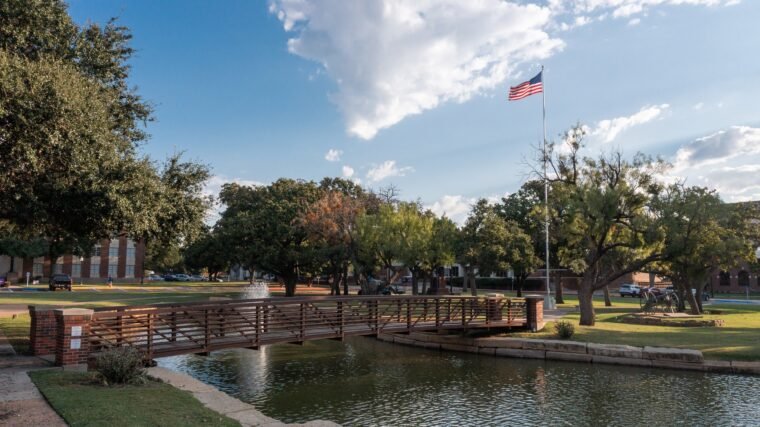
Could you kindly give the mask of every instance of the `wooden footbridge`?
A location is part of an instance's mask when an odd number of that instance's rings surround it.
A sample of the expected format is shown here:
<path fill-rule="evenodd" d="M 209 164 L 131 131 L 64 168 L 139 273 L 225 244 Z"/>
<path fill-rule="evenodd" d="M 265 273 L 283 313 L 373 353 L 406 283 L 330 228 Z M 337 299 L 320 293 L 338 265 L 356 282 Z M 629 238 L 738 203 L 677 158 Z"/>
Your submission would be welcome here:
<path fill-rule="evenodd" d="M 94 309 L 40 307 L 30 306 L 31 323 L 30 344 L 32 354 L 39 356 L 55 353 L 56 365 L 70 365 L 86 363 L 103 350 L 113 347 L 126 346 L 137 348 L 145 354 L 146 359 L 183 354 L 205 353 L 228 348 L 258 348 L 264 345 L 283 343 L 298 343 L 321 339 L 342 339 L 348 336 L 425 331 L 490 329 L 500 328 L 537 330 L 543 327 L 542 297 L 506 298 L 496 293 L 486 297 L 454 296 L 354 296 L 275 298 L 161 304 L 138 306 L 103 307 Z"/>
<path fill-rule="evenodd" d="M 257 348 L 263 345 L 282 343 L 302 343 L 309 340 L 328 339 L 341 339 L 347 336 L 438 330 L 463 330 L 483 328 L 529 328 L 527 317 L 529 300 L 498 297 L 399 296 L 319 297 L 276 298 L 122 307 L 104 307 L 94 309 L 89 324 L 89 355 L 110 347 L 127 345 L 140 349 L 149 358 L 192 353 L 201 353 L 230 348 Z"/>

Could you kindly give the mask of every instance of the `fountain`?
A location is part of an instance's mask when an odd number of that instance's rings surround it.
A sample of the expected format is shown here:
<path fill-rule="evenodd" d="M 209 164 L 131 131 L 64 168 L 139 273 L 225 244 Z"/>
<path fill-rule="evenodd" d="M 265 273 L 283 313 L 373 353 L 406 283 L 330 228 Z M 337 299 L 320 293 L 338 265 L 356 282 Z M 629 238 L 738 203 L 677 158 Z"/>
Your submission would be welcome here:
<path fill-rule="evenodd" d="M 268 285 L 265 281 L 261 280 L 255 280 L 253 283 L 247 286 L 244 292 L 244 299 L 250 299 L 269 298 L 270 294 Z"/>

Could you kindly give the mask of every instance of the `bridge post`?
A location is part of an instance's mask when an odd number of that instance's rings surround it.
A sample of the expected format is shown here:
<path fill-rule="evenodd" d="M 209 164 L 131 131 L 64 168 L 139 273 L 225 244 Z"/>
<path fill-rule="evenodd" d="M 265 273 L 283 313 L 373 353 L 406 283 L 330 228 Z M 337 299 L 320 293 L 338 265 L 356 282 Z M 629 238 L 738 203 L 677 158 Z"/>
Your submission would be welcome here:
<path fill-rule="evenodd" d="M 486 299 L 486 324 L 490 324 L 491 322 L 503 320 L 502 313 L 500 309 L 501 302 L 505 295 L 498 293 L 488 293 Z"/>
<path fill-rule="evenodd" d="M 543 329 L 545 325 L 543 317 L 543 304 L 544 296 L 531 295 L 526 297 L 526 327 L 534 333 Z"/>
<path fill-rule="evenodd" d="M 90 347 L 90 323 L 93 313 L 91 309 L 72 308 L 70 309 L 58 309 L 54 310 L 57 326 L 55 360 L 55 365 L 72 368 L 86 365 L 88 359 Z"/>
<path fill-rule="evenodd" d="M 40 307 L 30 305 L 28 308 L 31 319 L 30 332 L 30 351 L 35 356 L 39 356 L 55 354 L 56 350 L 57 324 L 54 311 L 55 307 Z"/>
<path fill-rule="evenodd" d="M 344 338 L 344 328 L 345 324 L 343 303 L 342 301 L 338 301 L 337 304 L 337 310 L 339 329 L 339 338 L 342 339 Z"/>

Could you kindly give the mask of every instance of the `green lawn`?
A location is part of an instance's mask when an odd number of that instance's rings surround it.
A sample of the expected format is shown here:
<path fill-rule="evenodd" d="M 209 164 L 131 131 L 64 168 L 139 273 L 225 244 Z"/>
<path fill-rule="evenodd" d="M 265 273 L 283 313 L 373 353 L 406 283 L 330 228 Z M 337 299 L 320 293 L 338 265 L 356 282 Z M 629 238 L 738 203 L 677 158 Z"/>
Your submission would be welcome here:
<path fill-rule="evenodd" d="M 704 314 L 704 319 L 725 319 L 725 327 L 676 327 L 633 325 L 620 322 L 620 317 L 625 314 L 638 311 L 639 307 L 638 300 L 613 298 L 613 307 L 605 307 L 602 298 L 595 299 L 596 323 L 594 327 L 579 326 L 580 313 L 574 311 L 577 304 L 577 298 L 565 298 L 567 303 L 559 307 L 571 310 L 563 319 L 572 322 L 577 328 L 572 340 L 598 343 L 687 348 L 701 350 L 707 359 L 732 360 L 760 360 L 760 306 L 723 304 L 705 306 L 705 310 L 721 310 L 721 314 Z M 519 334 L 519 336 L 539 338 L 555 338 L 554 324 L 550 321 L 542 332 L 534 334 Z"/>
<path fill-rule="evenodd" d="M 124 425 L 147 426 L 239 426 L 239 423 L 205 407 L 189 393 L 160 382 L 152 381 L 142 385 L 119 386 L 107 387 L 98 383 L 91 373 L 78 373 L 55 370 L 29 372 L 31 378 L 51 405 L 64 419 L 70 426 L 115 426 Z"/>
<path fill-rule="evenodd" d="M 29 351 L 29 343 L 30 317 L 27 315 L 20 315 L 15 318 L 8 317 L 4 318 L 0 318 L 0 331 L 7 337 L 17 354 L 27 354 Z"/>
<path fill-rule="evenodd" d="M 231 291 L 148 291 L 142 292 L 138 291 L 122 292 L 109 290 L 101 292 L 68 292 L 64 291 L 48 292 L 19 292 L 9 293 L 3 292 L 0 296 L 0 304 L 45 305 L 90 307 L 117 305 L 136 305 L 171 302 L 184 302 L 206 300 L 211 296 L 228 297 L 239 295 L 239 292 Z"/>

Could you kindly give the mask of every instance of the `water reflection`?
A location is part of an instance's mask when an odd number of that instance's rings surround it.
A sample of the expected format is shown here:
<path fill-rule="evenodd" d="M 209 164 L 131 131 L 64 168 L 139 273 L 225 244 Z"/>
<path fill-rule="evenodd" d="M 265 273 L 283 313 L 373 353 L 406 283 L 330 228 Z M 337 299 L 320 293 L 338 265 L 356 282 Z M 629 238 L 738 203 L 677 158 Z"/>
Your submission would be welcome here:
<path fill-rule="evenodd" d="M 267 415 L 288 422 L 303 422 L 315 419 L 329 419 L 345 425 L 547 425 L 756 425 L 760 424 L 760 378 L 585 364 L 510 359 L 479 355 L 439 352 L 390 344 L 368 338 L 355 338 L 344 342 L 324 341 L 307 343 L 302 346 L 285 344 L 267 347 L 260 350 L 233 350 L 213 353 L 211 357 L 185 356 L 161 359 L 160 365 L 188 373 L 254 405 Z"/>

